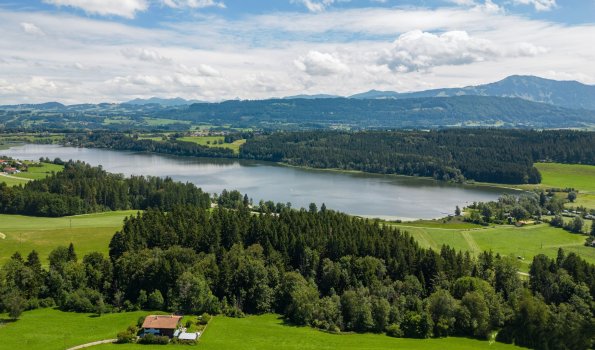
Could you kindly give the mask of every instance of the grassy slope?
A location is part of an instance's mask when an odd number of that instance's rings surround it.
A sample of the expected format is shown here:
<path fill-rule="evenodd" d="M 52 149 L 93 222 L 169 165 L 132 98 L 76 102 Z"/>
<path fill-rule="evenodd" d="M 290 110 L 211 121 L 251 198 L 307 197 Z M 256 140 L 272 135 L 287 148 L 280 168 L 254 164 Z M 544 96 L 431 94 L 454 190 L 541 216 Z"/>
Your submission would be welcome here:
<path fill-rule="evenodd" d="M 243 145 L 246 141 L 245 139 L 237 140 L 232 143 L 227 143 L 217 144 L 216 142 L 220 140 L 224 140 L 224 136 L 190 136 L 178 138 L 178 140 L 188 142 L 192 142 L 203 146 L 214 147 L 228 148 L 233 150 L 235 154 L 239 153 L 239 149 L 241 145 Z M 208 141 L 211 144 L 207 144 Z"/>
<path fill-rule="evenodd" d="M 414 349 L 439 350 L 504 349 L 521 349 L 518 347 L 505 344 L 461 338 L 430 339 L 426 340 L 406 339 L 398 339 L 379 334 L 352 334 L 338 335 L 325 333 L 308 327 L 297 327 L 284 325 L 277 315 L 252 316 L 240 319 L 236 319 L 218 316 L 213 319 L 201 339 L 198 348 L 208 350 L 250 350 L 264 350 L 268 349 L 289 350 L 327 349 L 338 350 L 342 349 L 349 350 Z M 98 349 L 124 350 L 131 349 L 159 349 L 159 346 L 130 345 L 103 345 L 93 348 Z"/>
<path fill-rule="evenodd" d="M 117 333 L 124 330 L 130 325 L 135 325 L 139 317 L 149 314 L 146 312 L 139 312 L 108 314 L 98 317 L 88 314 L 68 313 L 50 309 L 39 309 L 25 312 L 18 321 L 5 323 L 0 325 L 0 349 L 28 349 L 61 350 L 78 345 L 99 340 L 115 338 Z M 0 314 L 0 320 L 6 320 L 6 314 Z"/>
<path fill-rule="evenodd" d="M 554 187 L 563 188 L 570 187 L 578 189 L 582 192 L 586 192 L 595 193 L 595 166 L 587 165 L 568 164 L 548 163 L 537 163 L 535 165 L 542 175 L 542 185 L 548 187 Z"/>
<path fill-rule="evenodd" d="M 421 246 L 438 250 L 445 244 L 462 251 L 469 251 L 476 254 L 485 250 L 496 252 L 506 255 L 520 256 L 524 258 L 521 269 L 526 271 L 533 256 L 541 253 L 551 257 L 555 257 L 560 246 L 567 251 L 574 251 L 591 263 L 595 263 L 595 249 L 584 246 L 585 236 L 570 233 L 562 229 L 551 227 L 547 224 L 531 225 L 520 227 L 505 225 L 482 228 L 466 229 L 449 228 L 444 224 L 442 228 L 436 227 L 420 227 L 424 224 L 413 225 L 409 223 L 397 224 L 390 224 L 400 227 L 409 232 L 419 242 Z"/>
<path fill-rule="evenodd" d="M 49 175 L 53 172 L 57 172 L 62 170 L 64 166 L 54 164 L 46 163 L 42 163 L 42 167 L 29 167 L 28 171 L 11 175 L 12 176 L 0 176 L 0 182 L 6 182 L 8 186 L 13 186 L 26 183 L 31 180 L 44 178 Z"/>
<path fill-rule="evenodd" d="M 75 245 L 75 249 L 80 257 L 92 251 L 107 253 L 109 242 L 115 232 L 121 228 L 124 217 L 134 214 L 137 211 L 119 211 L 60 218 L 46 218 L 15 215 L 0 215 L 0 230 L 6 237 L 0 240 L 0 265 L 12 255 L 15 251 L 19 251 L 22 255 L 26 255 L 33 249 L 37 250 L 44 262 L 50 251 L 60 245 L 67 245 L 71 242 Z"/>

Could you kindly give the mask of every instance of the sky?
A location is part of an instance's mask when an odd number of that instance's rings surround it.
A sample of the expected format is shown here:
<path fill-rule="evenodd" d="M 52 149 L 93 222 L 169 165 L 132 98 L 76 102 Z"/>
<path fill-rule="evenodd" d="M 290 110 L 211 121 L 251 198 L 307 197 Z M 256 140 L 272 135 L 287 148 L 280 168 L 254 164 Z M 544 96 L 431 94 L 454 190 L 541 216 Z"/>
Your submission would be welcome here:
<path fill-rule="evenodd" d="M 346 96 L 372 89 L 402 92 L 483 84 L 499 80 L 513 74 L 534 75 L 557 80 L 574 80 L 595 85 L 595 0 L 184 0 L 0 0 L 0 104 L 33 103 L 56 101 L 68 104 L 128 101 L 135 98 L 163 97 L 216 101 L 231 99 L 255 99 L 322 93 Z"/>

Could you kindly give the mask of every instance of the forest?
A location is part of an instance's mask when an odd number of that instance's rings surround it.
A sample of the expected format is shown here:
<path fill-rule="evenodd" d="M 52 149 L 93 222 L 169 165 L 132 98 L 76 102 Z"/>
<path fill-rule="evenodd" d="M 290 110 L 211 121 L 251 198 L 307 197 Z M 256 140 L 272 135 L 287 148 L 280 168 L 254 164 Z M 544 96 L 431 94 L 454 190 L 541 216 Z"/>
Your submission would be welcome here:
<path fill-rule="evenodd" d="M 373 173 L 432 177 L 439 180 L 462 182 L 466 180 L 511 184 L 541 183 L 541 175 L 532 163 L 539 161 L 551 161 L 563 163 L 595 164 L 595 132 L 587 132 L 558 130 L 542 131 L 495 129 L 448 129 L 436 131 L 373 131 L 351 132 L 325 131 L 279 132 L 256 135 L 250 133 L 250 137 L 240 149 L 239 158 L 279 162 L 291 165 L 327 169 L 355 170 Z M 72 134 L 66 137 L 65 143 L 69 145 L 162 153 L 187 156 L 238 158 L 232 151 L 221 148 L 213 148 L 176 140 L 159 141 L 141 140 L 118 133 L 95 132 L 84 134 Z M 227 139 L 238 138 L 230 134 Z"/>
<path fill-rule="evenodd" d="M 188 204 L 203 208 L 210 208 L 210 196 L 192 184 L 176 182 L 169 178 L 134 176 L 127 178 L 121 175 L 108 173 L 100 167 L 94 167 L 79 161 L 69 161 L 64 163 L 64 170 L 53 174 L 43 179 L 31 181 L 22 186 L 8 187 L 5 182 L 0 182 L 0 213 L 55 217 L 114 210 L 158 208 L 165 210 L 170 210 L 177 205 Z"/>
<path fill-rule="evenodd" d="M 560 250 L 556 259 L 536 255 L 532 263 L 528 282 L 519 279 L 517 258 L 484 252 L 476 258 L 445 246 L 438 252 L 421 248 L 407 233 L 372 221 L 355 218 L 312 204 L 308 210 L 283 207 L 279 213 L 263 212 L 254 214 L 238 200 L 235 211 L 219 207 L 212 211 L 193 206 L 177 206 L 168 212 L 152 209 L 128 218 L 122 229 L 114 235 L 109 247 L 109 257 L 95 252 L 78 258 L 75 247 L 58 247 L 49 254 L 49 268 L 43 268 L 37 253 L 33 251 L 26 257 L 15 254 L 0 270 L 0 292 L 3 310 L 16 317 L 25 309 L 52 306 L 68 311 L 101 313 L 145 309 L 197 314 L 205 312 L 240 317 L 246 314 L 281 313 L 291 324 L 312 326 L 329 332 L 383 332 L 391 336 L 419 338 L 457 336 L 491 339 L 538 349 L 586 349 L 592 347 L 594 338 L 593 297 L 595 290 L 595 268 L 574 254 Z"/>

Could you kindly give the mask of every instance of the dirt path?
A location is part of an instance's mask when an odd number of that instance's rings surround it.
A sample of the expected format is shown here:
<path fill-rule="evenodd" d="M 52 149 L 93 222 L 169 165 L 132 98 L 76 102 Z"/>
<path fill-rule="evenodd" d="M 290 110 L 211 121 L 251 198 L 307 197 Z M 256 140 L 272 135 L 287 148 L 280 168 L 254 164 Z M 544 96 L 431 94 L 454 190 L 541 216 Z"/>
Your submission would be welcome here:
<path fill-rule="evenodd" d="M 0 173 L 0 176 L 4 176 L 5 177 L 14 179 L 19 180 L 28 181 L 32 181 L 32 179 L 19 177 L 14 176 L 3 173 Z"/>
<path fill-rule="evenodd" d="M 69 348 L 66 350 L 76 350 L 90 347 L 103 344 L 114 343 L 118 340 L 116 339 L 106 339 L 108 340 L 104 340 L 92 342 L 84 344 Z"/>

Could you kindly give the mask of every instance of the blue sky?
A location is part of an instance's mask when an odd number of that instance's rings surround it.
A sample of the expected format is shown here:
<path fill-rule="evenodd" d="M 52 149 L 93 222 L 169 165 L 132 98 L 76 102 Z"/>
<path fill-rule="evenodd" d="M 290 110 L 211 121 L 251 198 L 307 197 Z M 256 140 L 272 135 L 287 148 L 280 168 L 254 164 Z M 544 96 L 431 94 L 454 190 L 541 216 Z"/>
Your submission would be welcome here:
<path fill-rule="evenodd" d="M 347 95 L 371 89 L 406 91 L 477 84 L 498 80 L 512 74 L 532 74 L 554 79 L 595 83 L 595 0 L 274 0 L 10 0 L 0 3 L 0 103 L 38 102 L 52 100 L 68 103 L 111 101 L 123 101 L 138 97 L 181 97 L 214 101 L 235 98 L 251 99 L 300 94 L 328 93 Z"/>

